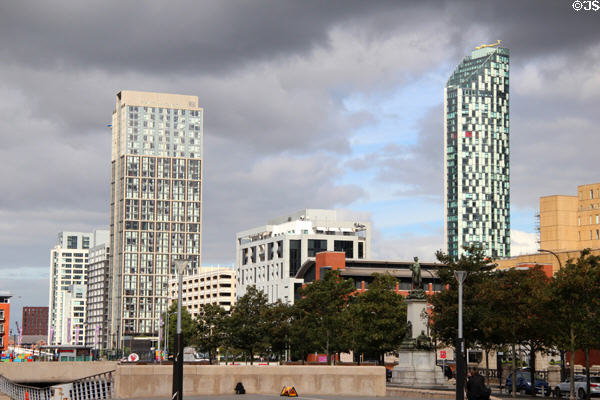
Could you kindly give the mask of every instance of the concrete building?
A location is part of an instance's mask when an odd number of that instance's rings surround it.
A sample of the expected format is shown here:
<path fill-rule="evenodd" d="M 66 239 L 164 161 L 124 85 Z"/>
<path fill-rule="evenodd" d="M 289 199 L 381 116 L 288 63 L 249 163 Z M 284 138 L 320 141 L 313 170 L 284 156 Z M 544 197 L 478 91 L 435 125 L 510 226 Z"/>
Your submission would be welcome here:
<path fill-rule="evenodd" d="M 570 259 L 575 259 L 579 257 L 580 251 L 589 247 L 594 255 L 600 255 L 600 183 L 578 185 L 576 195 L 555 195 L 540 197 L 539 220 L 539 243 L 540 253 L 522 255 L 517 257 L 496 261 L 501 269 L 520 265 L 526 266 L 530 264 L 551 265 L 554 273 Z"/>
<path fill-rule="evenodd" d="M 61 232 L 58 236 L 58 244 L 51 250 L 50 259 L 50 283 L 48 325 L 48 343 L 55 345 L 63 344 L 61 341 L 70 337 L 64 329 L 67 325 L 67 319 L 71 314 L 71 310 L 63 308 L 65 304 L 64 298 L 66 291 L 72 291 L 72 285 L 86 285 L 89 249 L 99 243 L 108 241 L 108 230 L 97 230 L 93 232 Z"/>
<path fill-rule="evenodd" d="M 236 238 L 236 298 L 245 295 L 248 286 L 253 285 L 266 293 L 270 302 L 282 301 L 293 305 L 296 289 L 304 283 L 302 279 L 296 278 L 296 274 L 307 259 L 315 257 L 316 253 L 324 251 L 344 251 L 348 260 L 370 258 L 370 223 L 353 220 L 342 220 L 335 210 L 306 209 L 271 220 L 267 225 L 237 233 Z"/>
<path fill-rule="evenodd" d="M 182 293 L 182 304 L 194 318 L 197 317 L 203 305 L 208 304 L 216 304 L 222 306 L 225 310 L 230 311 L 231 307 L 235 304 L 235 271 L 229 267 L 221 267 L 203 266 L 193 274 L 183 276 Z M 174 275 L 169 282 L 171 302 L 178 300 L 178 279 Z"/>
<path fill-rule="evenodd" d="M 8 347 L 10 327 L 10 298 L 13 296 L 7 291 L 0 291 L 0 351 L 5 351 Z"/>
<path fill-rule="evenodd" d="M 445 238 L 448 253 L 456 257 L 462 252 L 463 246 L 479 245 L 492 257 L 510 257 L 509 115 L 509 50 L 495 44 L 476 48 L 470 56 L 466 56 L 453 72 L 446 85 L 444 95 L 444 150 Z"/>
<path fill-rule="evenodd" d="M 112 272 L 110 322 L 110 347 L 122 349 L 126 345 L 133 348 L 148 348 L 158 341 L 160 315 L 167 309 L 169 299 L 168 286 L 169 276 L 175 273 L 173 259 L 186 258 L 190 260 L 190 269 L 194 270 L 200 265 L 201 251 L 201 188 L 203 140 L 203 110 L 198 105 L 198 97 L 192 96 L 132 91 L 120 91 L 116 97 L 116 107 L 112 117 L 112 143 L 110 268 Z"/>
<path fill-rule="evenodd" d="M 25 306 L 22 310 L 22 324 L 23 336 L 36 336 L 43 335 L 46 339 L 48 332 L 48 307 L 37 307 Z"/>
<path fill-rule="evenodd" d="M 110 304 L 109 299 L 111 276 L 109 266 L 109 259 L 110 249 L 108 243 L 104 243 L 89 249 L 87 287 L 86 312 L 86 319 L 87 327 L 86 331 L 85 344 L 99 350 L 107 349 L 108 337 L 109 316 L 108 312 Z"/>
<path fill-rule="evenodd" d="M 578 186 L 576 195 L 559 195 L 547 196 L 540 198 L 539 228 L 540 232 L 540 248 L 554 251 L 575 250 L 581 250 L 587 248 L 600 248 L 600 183 L 592 183 Z"/>

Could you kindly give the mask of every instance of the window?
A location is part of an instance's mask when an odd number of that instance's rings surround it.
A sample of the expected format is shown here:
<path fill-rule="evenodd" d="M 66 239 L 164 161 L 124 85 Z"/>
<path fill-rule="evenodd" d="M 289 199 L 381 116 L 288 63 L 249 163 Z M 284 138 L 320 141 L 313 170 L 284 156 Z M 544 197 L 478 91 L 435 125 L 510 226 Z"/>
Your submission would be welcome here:
<path fill-rule="evenodd" d="M 596 240 L 600 240 L 600 230 L 598 229 L 596 229 Z"/>
<path fill-rule="evenodd" d="M 308 257 L 315 257 L 316 253 L 322 252 L 327 250 L 327 241 L 325 240 L 319 240 L 309 239 L 308 242 Z"/>
<path fill-rule="evenodd" d="M 67 239 L 67 248 L 70 249 L 76 249 L 78 240 L 77 241 L 77 236 L 68 236 Z"/>
<path fill-rule="evenodd" d="M 347 241 L 335 240 L 334 243 L 334 251 L 341 251 L 345 252 L 346 259 L 347 258 L 353 258 L 353 241 Z"/>
<path fill-rule="evenodd" d="M 578 217 L 578 226 L 581 226 L 581 217 Z"/>
<path fill-rule="evenodd" d="M 593 199 L 594 197 L 594 195 L 593 190 L 590 190 L 590 199 Z"/>
<path fill-rule="evenodd" d="M 301 240 L 289 240 L 289 276 L 294 277 L 301 266 Z"/>

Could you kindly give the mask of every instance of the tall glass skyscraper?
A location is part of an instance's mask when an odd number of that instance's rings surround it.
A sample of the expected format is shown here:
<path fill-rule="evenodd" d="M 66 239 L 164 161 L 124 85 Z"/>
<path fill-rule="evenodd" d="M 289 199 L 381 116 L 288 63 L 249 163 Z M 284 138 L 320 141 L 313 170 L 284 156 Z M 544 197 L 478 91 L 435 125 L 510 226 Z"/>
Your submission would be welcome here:
<path fill-rule="evenodd" d="M 509 50 L 498 46 L 498 44 L 479 46 L 457 66 L 446 84 L 444 96 L 444 148 L 445 232 L 447 250 L 450 255 L 457 256 L 462 252 L 463 246 L 480 245 L 489 257 L 506 257 L 510 255 L 509 119 Z"/>
<path fill-rule="evenodd" d="M 110 247 L 111 303 L 109 319 L 111 327 L 109 342 L 110 348 L 137 347 L 149 347 L 156 344 L 159 335 L 160 315 L 166 311 L 168 304 L 168 279 L 174 272 L 174 260 L 181 257 L 191 260 L 190 269 L 194 270 L 200 265 L 201 249 L 201 189 L 203 138 L 203 111 L 196 96 L 128 91 L 122 91 L 117 94 L 116 105 L 112 120 L 112 151 Z"/>

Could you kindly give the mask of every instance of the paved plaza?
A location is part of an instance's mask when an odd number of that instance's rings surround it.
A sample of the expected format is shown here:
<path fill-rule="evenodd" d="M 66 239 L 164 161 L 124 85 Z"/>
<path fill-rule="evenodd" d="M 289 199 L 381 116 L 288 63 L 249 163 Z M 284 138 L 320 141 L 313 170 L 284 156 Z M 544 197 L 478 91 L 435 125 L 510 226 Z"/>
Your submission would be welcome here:
<path fill-rule="evenodd" d="M 274 399 L 285 399 L 288 397 L 282 397 L 278 394 L 270 395 L 248 394 L 242 395 L 238 395 L 232 394 L 234 395 L 206 396 L 196 396 L 192 397 L 184 396 L 184 400 L 251 400 Z M 383 397 L 364 397 L 358 396 L 354 397 L 344 396 L 323 396 L 319 395 L 303 396 L 301 395 L 295 399 L 310 400 L 352 400 L 375 399 L 380 399 Z M 423 398 L 390 397 L 385 397 L 386 399 L 423 400 Z"/>

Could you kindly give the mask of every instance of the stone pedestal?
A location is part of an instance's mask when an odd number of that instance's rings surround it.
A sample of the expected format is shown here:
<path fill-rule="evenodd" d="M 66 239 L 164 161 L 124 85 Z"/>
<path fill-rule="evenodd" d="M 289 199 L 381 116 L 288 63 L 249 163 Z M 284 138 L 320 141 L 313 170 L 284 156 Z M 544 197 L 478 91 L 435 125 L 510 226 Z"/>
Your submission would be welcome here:
<path fill-rule="evenodd" d="M 427 350 L 401 350 L 399 353 L 398 365 L 393 368 L 391 382 L 400 385 L 421 388 L 428 388 L 432 389 L 439 388 L 450 388 L 453 386 L 448 384 L 448 381 L 444 375 L 441 367 L 436 366 L 436 352 Z"/>
<path fill-rule="evenodd" d="M 412 327 L 412 331 L 411 338 L 416 339 L 422 332 L 427 334 L 427 319 L 423 318 L 427 305 L 427 299 L 421 299 L 409 298 L 406 300 L 407 306 L 407 320 L 411 323 Z"/>
<path fill-rule="evenodd" d="M 406 341 L 399 352 L 398 365 L 393 368 L 391 382 L 399 385 L 417 388 L 440 389 L 448 389 L 454 386 L 449 384 L 443 373 L 442 368 L 436 365 L 436 353 L 435 351 L 422 348 L 418 348 L 417 338 L 422 335 L 427 335 L 427 328 L 428 318 L 426 314 L 427 301 L 421 293 L 413 293 L 407 299 L 407 319 L 411 326 L 411 330 L 410 339 Z"/>

